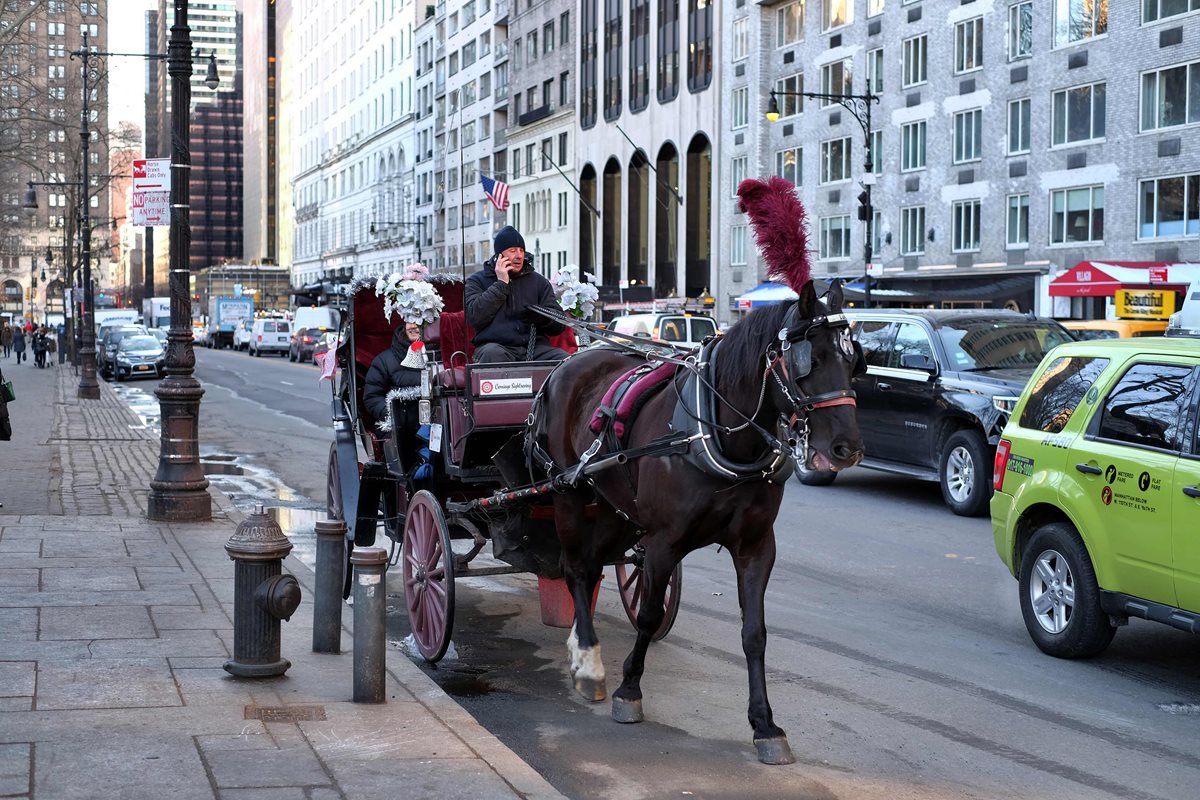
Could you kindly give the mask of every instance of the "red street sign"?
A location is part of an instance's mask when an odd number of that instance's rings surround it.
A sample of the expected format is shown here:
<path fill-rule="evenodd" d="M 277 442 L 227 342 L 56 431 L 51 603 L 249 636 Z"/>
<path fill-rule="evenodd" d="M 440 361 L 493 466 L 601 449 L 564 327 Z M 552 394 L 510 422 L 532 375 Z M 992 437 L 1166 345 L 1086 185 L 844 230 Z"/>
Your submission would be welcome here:
<path fill-rule="evenodd" d="M 1168 267 L 1163 266 L 1159 267 L 1149 267 L 1149 283 L 1165 283 L 1169 282 L 1169 271 Z"/>

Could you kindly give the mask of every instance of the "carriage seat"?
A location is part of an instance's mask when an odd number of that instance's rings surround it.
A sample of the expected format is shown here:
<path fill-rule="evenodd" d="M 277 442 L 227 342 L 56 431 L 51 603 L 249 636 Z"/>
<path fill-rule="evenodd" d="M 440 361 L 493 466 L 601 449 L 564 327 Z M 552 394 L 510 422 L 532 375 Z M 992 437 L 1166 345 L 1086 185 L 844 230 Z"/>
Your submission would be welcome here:
<path fill-rule="evenodd" d="M 442 313 L 438 320 L 428 326 L 425 331 L 425 340 L 428 345 L 435 347 L 440 352 L 443 369 L 439 378 L 443 388 L 450 389 L 463 390 L 467 388 L 467 379 L 465 365 L 469 362 L 474 350 L 472 343 L 474 333 L 466 323 L 464 311 Z"/>

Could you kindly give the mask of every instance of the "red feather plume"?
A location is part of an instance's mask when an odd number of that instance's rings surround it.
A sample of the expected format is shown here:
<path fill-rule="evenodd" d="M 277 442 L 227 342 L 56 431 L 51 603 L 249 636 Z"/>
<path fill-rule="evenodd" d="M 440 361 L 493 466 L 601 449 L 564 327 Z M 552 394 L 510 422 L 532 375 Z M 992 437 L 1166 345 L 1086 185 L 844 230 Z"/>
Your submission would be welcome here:
<path fill-rule="evenodd" d="M 806 212 L 798 198 L 792 183 L 779 177 L 771 177 L 766 181 L 755 179 L 744 180 L 737 189 L 741 210 L 748 215 L 754 229 L 755 239 L 766 261 L 768 279 L 783 282 L 799 294 L 811 278 L 811 270 Z"/>

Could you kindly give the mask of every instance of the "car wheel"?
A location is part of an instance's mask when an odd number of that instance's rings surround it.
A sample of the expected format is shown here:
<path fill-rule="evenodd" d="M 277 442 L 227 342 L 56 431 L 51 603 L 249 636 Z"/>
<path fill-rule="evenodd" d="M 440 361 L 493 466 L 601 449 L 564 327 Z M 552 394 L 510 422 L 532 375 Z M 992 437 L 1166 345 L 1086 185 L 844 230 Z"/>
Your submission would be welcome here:
<path fill-rule="evenodd" d="M 289 348 L 288 357 L 289 361 L 294 363 L 296 360 L 295 352 L 290 349 Z"/>
<path fill-rule="evenodd" d="M 262 353 L 261 348 L 256 348 L 254 351 L 254 356 L 257 357 L 261 357 Z"/>
<path fill-rule="evenodd" d="M 808 486 L 828 486 L 834 483 L 837 477 L 837 472 L 830 470 L 808 470 L 800 459 L 796 459 L 795 466 L 795 472 L 797 480 L 802 484 Z"/>
<path fill-rule="evenodd" d="M 1088 552 L 1075 530 L 1067 523 L 1052 523 L 1039 528 L 1032 537 L 1022 556 L 1019 577 L 1019 590 L 1022 615 L 1029 634 L 1039 649 L 1052 656 L 1070 659 L 1091 657 L 1099 654 L 1109 645 L 1116 631 L 1100 605 L 1100 591 Z"/>
<path fill-rule="evenodd" d="M 943 449 L 940 461 L 939 477 L 944 501 L 954 513 L 963 516 L 978 516 L 987 512 L 991 494 L 991 463 L 985 441 L 977 431 L 963 430 L 955 433 L 948 438 Z"/>

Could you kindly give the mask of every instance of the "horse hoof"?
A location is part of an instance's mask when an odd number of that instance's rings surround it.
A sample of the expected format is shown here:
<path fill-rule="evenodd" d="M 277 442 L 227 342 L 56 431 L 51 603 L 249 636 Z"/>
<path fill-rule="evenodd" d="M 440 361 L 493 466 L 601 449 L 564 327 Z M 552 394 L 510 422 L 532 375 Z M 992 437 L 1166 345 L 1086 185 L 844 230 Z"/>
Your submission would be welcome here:
<path fill-rule="evenodd" d="M 603 701 L 606 697 L 606 687 L 604 681 L 591 678 L 577 677 L 574 682 L 576 690 L 581 697 L 591 702 L 598 702 Z"/>
<path fill-rule="evenodd" d="M 795 763 L 795 759 L 785 736 L 754 740 L 759 762 L 770 765 L 783 765 Z"/>
<path fill-rule="evenodd" d="M 644 719 L 641 699 L 629 700 L 614 695 L 612 702 L 612 717 L 616 722 L 624 724 L 641 723 Z"/>

